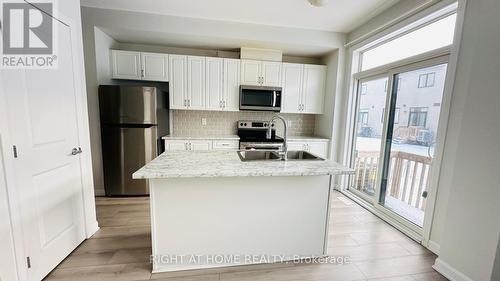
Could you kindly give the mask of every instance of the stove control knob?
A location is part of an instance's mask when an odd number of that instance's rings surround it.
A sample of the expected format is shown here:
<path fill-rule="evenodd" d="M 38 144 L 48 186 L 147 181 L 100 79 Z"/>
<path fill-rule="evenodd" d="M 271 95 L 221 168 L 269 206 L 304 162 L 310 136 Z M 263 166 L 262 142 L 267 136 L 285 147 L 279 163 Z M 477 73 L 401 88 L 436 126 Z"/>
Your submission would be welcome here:
<path fill-rule="evenodd" d="M 274 123 L 270 125 L 273 127 L 276 125 Z"/>
<path fill-rule="evenodd" d="M 244 123 L 244 126 L 247 126 L 247 123 Z"/>
<path fill-rule="evenodd" d="M 243 126 L 243 123 L 240 123 L 240 126 Z"/>

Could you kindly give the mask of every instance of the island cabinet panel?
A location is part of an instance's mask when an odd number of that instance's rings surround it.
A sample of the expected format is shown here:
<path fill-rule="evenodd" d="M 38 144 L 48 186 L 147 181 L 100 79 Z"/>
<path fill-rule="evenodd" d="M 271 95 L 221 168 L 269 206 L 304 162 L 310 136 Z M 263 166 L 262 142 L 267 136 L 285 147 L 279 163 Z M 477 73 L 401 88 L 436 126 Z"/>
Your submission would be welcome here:
<path fill-rule="evenodd" d="M 327 244 L 330 191 L 330 175 L 319 175 L 317 176 L 275 176 L 219 177 L 178 178 L 150 179 L 151 199 L 153 272 L 164 272 L 269 262 L 273 262 L 272 257 L 278 257 L 285 261 L 303 257 L 314 257 L 326 255 Z M 190 260 L 185 259 L 172 263 L 164 262 L 173 254 L 186 257 L 201 255 L 200 259 Z M 223 261 L 213 259 L 214 254 L 225 257 L 240 257 L 240 259 L 228 258 Z M 246 255 L 269 258 L 267 260 L 245 259 Z"/>

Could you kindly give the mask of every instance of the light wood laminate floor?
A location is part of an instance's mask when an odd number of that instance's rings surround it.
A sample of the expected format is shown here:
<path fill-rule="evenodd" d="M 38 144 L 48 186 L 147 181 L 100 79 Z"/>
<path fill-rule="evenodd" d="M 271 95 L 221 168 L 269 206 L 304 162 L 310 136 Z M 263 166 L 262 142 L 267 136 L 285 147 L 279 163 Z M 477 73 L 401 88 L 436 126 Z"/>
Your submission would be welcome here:
<path fill-rule="evenodd" d="M 155 274 L 151 274 L 151 267 L 149 260 L 151 249 L 149 206 L 149 198 L 106 198 L 100 197 L 96 199 L 97 213 L 100 229 L 92 238 L 85 241 L 52 272 L 45 280 L 92 281 L 106 281 L 110 280 L 129 281 L 155 280 L 160 281 L 281 281 L 285 280 L 304 281 L 371 280 L 411 281 L 447 280 L 431 268 L 436 256 L 372 214 L 336 191 L 333 195 L 329 241 L 329 254 L 335 256 L 349 256 L 352 262 L 343 265 L 327 264 L 295 264 L 291 263 L 241 266 L 235 267 Z"/>

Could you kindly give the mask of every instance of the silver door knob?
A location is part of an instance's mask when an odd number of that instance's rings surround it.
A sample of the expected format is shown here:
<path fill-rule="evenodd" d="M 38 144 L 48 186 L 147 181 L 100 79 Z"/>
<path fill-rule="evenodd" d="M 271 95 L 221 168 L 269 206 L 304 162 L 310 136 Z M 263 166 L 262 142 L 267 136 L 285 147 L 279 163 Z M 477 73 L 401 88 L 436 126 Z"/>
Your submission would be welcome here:
<path fill-rule="evenodd" d="M 82 153 L 82 151 L 81 147 L 77 147 L 79 148 L 73 148 L 71 152 L 71 155 L 76 155 Z"/>

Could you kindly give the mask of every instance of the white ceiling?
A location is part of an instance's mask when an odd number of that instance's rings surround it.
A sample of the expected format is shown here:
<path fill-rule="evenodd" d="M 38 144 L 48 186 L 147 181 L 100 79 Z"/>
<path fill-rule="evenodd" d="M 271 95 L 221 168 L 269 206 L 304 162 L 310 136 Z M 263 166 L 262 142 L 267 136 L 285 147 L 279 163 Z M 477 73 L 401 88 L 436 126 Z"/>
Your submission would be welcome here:
<path fill-rule="evenodd" d="M 82 6 L 158 14 L 234 22 L 257 24 L 340 32 L 349 32 L 372 17 L 398 2 L 400 0 L 329 0 L 329 4 L 324 7 L 314 7 L 306 0 L 81 0 Z"/>

